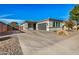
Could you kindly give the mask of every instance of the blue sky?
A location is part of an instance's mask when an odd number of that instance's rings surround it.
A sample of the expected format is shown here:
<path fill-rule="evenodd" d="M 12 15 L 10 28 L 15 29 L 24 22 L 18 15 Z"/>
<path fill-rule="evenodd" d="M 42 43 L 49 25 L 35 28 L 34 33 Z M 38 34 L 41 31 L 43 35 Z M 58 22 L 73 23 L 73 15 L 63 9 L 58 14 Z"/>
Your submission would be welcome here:
<path fill-rule="evenodd" d="M 49 18 L 53 18 L 57 19 L 64 20 L 68 19 L 69 15 L 69 11 L 76 5 L 72 4 L 6 4 L 8 5 L 5 4 L 1 5 L 0 3 L 0 20 L 6 21 L 11 22 L 9 21 L 14 21 L 21 22 L 25 20 L 38 21 L 43 20 Z"/>

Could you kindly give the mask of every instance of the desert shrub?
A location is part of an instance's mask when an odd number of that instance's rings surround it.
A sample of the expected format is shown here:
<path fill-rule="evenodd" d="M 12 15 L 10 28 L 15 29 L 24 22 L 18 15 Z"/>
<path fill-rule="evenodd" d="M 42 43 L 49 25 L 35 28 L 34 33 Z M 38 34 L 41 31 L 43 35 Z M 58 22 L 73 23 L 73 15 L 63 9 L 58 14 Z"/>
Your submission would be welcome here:
<path fill-rule="evenodd" d="M 78 25 L 77 30 L 79 30 L 79 26 Z"/>
<path fill-rule="evenodd" d="M 58 33 L 56 34 L 60 35 L 64 35 L 68 36 L 70 34 L 66 31 L 64 30 L 60 30 L 56 32 Z"/>

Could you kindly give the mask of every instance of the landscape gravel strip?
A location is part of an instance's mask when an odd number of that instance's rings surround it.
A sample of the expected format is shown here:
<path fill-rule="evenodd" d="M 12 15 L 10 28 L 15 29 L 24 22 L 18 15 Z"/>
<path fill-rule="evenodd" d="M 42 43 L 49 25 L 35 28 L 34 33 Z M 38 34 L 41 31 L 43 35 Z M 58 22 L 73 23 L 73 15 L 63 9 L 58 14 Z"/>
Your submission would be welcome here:
<path fill-rule="evenodd" d="M 22 55 L 23 54 L 20 46 L 18 38 L 15 36 L 12 37 L 0 38 L 0 55 Z"/>

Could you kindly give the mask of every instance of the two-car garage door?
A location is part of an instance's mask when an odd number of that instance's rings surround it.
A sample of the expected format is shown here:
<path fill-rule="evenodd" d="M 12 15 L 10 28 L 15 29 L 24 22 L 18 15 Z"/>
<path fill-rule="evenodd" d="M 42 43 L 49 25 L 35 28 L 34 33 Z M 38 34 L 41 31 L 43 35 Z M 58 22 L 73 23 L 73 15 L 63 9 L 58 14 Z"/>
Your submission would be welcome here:
<path fill-rule="evenodd" d="M 41 30 L 46 30 L 46 23 L 41 23 L 43 24 L 38 24 L 38 29 Z"/>

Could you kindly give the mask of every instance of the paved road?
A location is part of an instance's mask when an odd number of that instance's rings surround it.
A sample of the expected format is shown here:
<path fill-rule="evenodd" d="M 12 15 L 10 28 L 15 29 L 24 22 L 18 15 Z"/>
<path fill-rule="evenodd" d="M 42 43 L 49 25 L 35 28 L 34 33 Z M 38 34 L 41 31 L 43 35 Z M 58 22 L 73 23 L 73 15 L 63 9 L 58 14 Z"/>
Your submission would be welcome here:
<path fill-rule="evenodd" d="M 26 54 L 30 55 L 31 54 L 73 54 L 70 52 L 75 51 L 70 49 L 66 46 L 68 46 L 71 45 L 73 49 L 75 46 L 76 45 L 78 48 L 78 45 L 77 46 L 78 43 L 78 34 L 77 36 L 78 32 L 76 35 L 74 33 L 73 37 L 69 36 L 69 37 L 64 36 L 62 37 L 57 35 L 53 32 L 39 31 L 27 31 L 26 33 L 18 34 L 17 36 L 19 40 L 23 53 Z M 77 41 L 77 44 L 75 44 L 73 43 L 76 43 L 76 41 L 71 41 L 74 40 L 76 39 Z M 73 53 L 77 54 L 79 53 L 74 52 L 72 53 L 75 54 Z M 62 44 L 58 43 L 60 42 L 64 43 Z M 65 42 L 63 41 L 68 40 Z"/>

